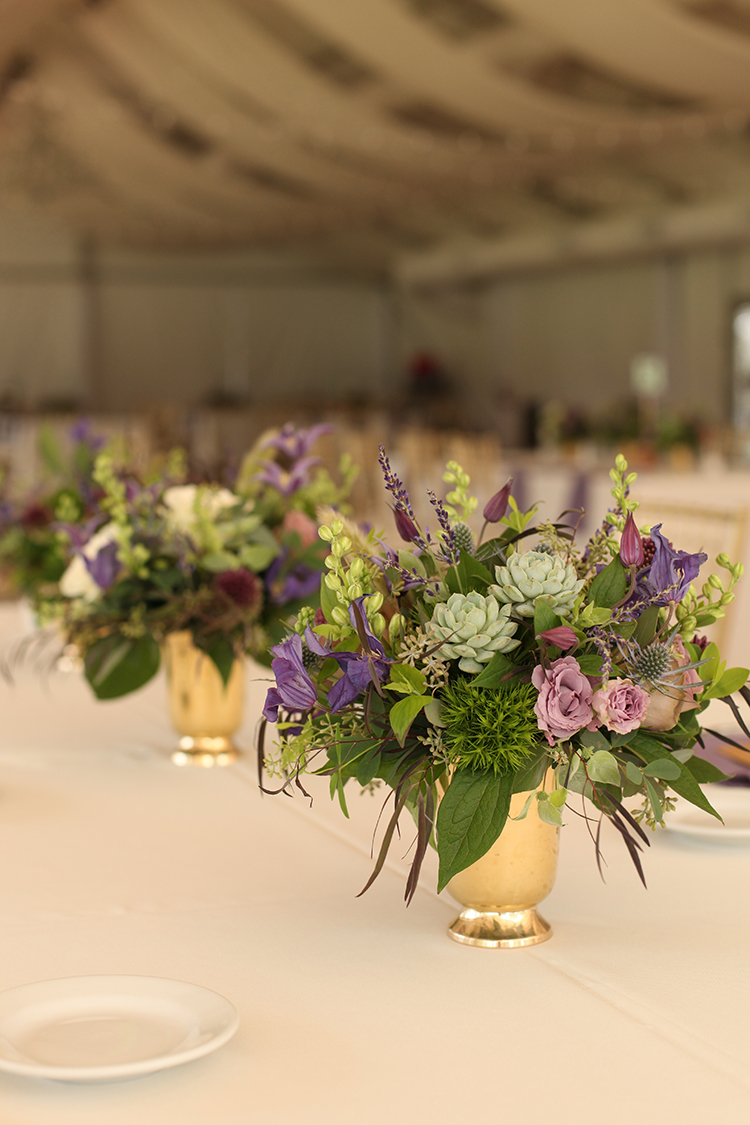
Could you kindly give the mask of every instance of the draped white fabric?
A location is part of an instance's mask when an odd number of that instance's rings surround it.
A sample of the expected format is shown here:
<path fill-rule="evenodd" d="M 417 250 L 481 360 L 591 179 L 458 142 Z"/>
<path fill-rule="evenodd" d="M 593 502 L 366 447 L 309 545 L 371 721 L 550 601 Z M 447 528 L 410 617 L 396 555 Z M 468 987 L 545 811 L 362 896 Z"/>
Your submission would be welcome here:
<path fill-rule="evenodd" d="M 713 4 L 682 0 L 415 0 L 121 0 L 83 5 L 7 0 L 0 7 L 0 35 L 6 66 L 0 85 L 0 201 L 46 212 L 79 230 L 113 242 L 153 246 L 300 245 L 340 255 L 348 266 L 383 268 L 400 255 L 439 243 L 541 231 L 551 234 L 626 215 L 642 220 L 698 205 L 744 201 L 750 179 L 750 158 L 743 135 L 750 112 L 750 5 L 744 0 Z"/>

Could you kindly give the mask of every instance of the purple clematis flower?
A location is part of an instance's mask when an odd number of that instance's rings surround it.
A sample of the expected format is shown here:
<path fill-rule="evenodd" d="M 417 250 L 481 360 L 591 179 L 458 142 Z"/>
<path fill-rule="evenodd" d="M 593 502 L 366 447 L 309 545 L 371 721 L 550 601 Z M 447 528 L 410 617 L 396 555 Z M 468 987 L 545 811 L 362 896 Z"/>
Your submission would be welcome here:
<path fill-rule="evenodd" d="M 293 463 L 304 457 L 322 435 L 332 432 L 333 427 L 328 424 L 319 424 L 306 429 L 298 428 L 291 424 L 285 424 L 278 433 L 265 441 L 265 446 L 277 449 L 282 454 Z"/>
<path fill-rule="evenodd" d="M 651 537 L 655 547 L 655 554 L 644 580 L 650 595 L 660 595 L 659 600 L 653 604 L 663 604 L 681 601 L 691 583 L 697 578 L 700 568 L 707 560 L 707 553 L 701 552 L 692 554 L 682 551 L 675 551 L 661 532 L 661 523 L 651 528 Z"/>
<path fill-rule="evenodd" d="M 308 457 L 298 461 L 288 470 L 283 469 L 280 465 L 272 461 L 263 461 L 263 471 L 257 474 L 255 479 L 260 482 L 269 484 L 284 496 L 289 496 L 309 482 L 311 469 L 320 463 L 320 458 Z"/>
<path fill-rule="evenodd" d="M 93 560 L 82 556 L 83 560 L 90 575 L 99 587 L 106 590 L 112 585 L 121 569 L 121 564 L 118 557 L 119 545 L 115 542 L 111 542 L 102 547 Z"/>
<path fill-rule="evenodd" d="M 80 417 L 70 430 L 70 437 L 73 442 L 77 444 L 85 444 L 94 452 L 100 450 L 106 443 L 106 438 L 100 435 L 95 435 L 93 431 L 91 420 L 85 417 Z"/>
<path fill-rule="evenodd" d="M 380 691 L 380 685 L 389 677 L 391 661 L 386 655 L 382 644 L 371 631 L 363 607 L 364 600 L 368 595 L 363 595 L 351 604 L 349 614 L 353 626 L 358 632 L 362 629 L 369 650 L 356 653 L 336 651 L 325 645 L 308 627 L 305 639 L 308 646 L 316 655 L 334 657 L 343 673 L 330 690 L 328 700 L 331 710 L 335 712 L 350 704 L 373 682 Z"/>
<path fill-rule="evenodd" d="M 272 663 L 272 670 L 276 679 L 276 686 L 268 690 L 262 716 L 271 722 L 277 722 L 279 707 L 292 712 L 309 711 L 317 701 L 317 691 L 313 682 L 303 665 L 303 649 L 302 638 L 297 634 L 293 634 L 277 645 L 270 649 L 274 656 Z"/>

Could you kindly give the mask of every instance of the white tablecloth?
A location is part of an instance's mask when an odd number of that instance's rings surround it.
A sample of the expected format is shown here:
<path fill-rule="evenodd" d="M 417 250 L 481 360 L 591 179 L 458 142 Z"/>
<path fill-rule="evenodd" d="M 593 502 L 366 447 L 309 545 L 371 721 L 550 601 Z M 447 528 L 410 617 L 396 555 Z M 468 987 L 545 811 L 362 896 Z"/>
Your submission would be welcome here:
<path fill-rule="evenodd" d="M 5 1125 L 246 1125 L 449 1122 L 470 1119 L 595 1123 L 745 1121 L 750 1090 L 750 1040 L 748 964 L 750 849 L 700 845 L 662 831 L 645 859 L 649 890 L 642 889 L 613 832 L 606 838 L 607 883 L 599 880 L 590 842 L 573 816 L 564 833 L 558 882 L 542 911 L 555 927 L 553 940 L 528 950 L 498 951 L 466 948 L 449 940 L 445 930 L 457 911 L 447 897 L 435 895 L 433 866 L 409 909 L 404 909 L 402 869 L 397 858 L 362 899 L 354 898 L 370 873 L 369 842 L 379 801 L 351 794 L 352 822 L 345 822 L 319 785 L 313 809 L 303 800 L 259 796 L 253 756 L 224 770 L 178 769 L 167 758 L 172 742 L 161 679 L 126 700 L 96 705 L 77 674 L 56 674 L 46 685 L 27 668 L 14 686 L 0 686 L 0 989 L 49 978 L 95 974 L 134 974 L 171 977 L 214 988 L 236 1004 L 242 1021 L 235 1039 L 215 1053 L 190 1064 L 130 1081 L 84 1086 L 0 1074 L 0 1121 Z M 240 739 L 249 750 L 264 685 L 251 681 L 248 714 Z M 19 620 L 7 609 L 0 616 L 4 646 Z"/>

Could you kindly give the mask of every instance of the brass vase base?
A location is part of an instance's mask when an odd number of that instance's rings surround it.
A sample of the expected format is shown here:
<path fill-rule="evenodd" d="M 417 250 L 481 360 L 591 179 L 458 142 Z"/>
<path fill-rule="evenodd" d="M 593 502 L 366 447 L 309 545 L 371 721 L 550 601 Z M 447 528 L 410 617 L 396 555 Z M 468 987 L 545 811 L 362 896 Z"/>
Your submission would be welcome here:
<path fill-rule="evenodd" d="M 551 926 L 542 918 L 534 907 L 514 911 L 480 911 L 469 908 L 464 910 L 448 929 L 449 936 L 456 941 L 468 945 L 489 948 L 514 948 L 534 945 L 548 940 L 552 935 Z"/>
<path fill-rule="evenodd" d="M 240 757 L 240 752 L 228 737 L 220 736 L 183 736 L 179 741 L 178 748 L 171 754 L 171 759 L 174 764 L 180 766 L 195 766 L 204 768 L 221 767 L 229 765 Z"/>

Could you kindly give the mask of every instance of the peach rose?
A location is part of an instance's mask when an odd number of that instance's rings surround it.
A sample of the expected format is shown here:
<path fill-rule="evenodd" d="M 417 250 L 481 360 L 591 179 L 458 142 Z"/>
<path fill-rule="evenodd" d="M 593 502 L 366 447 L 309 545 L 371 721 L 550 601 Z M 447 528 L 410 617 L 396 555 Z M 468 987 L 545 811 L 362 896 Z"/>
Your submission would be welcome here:
<path fill-rule="evenodd" d="M 655 731 L 670 731 L 677 723 L 682 712 L 696 708 L 698 703 L 695 697 L 702 690 L 701 681 L 696 669 L 689 669 L 681 675 L 672 679 L 671 695 L 654 688 L 650 693 L 650 701 L 645 717 L 640 724 L 643 729 Z M 685 647 L 682 637 L 678 635 L 672 645 L 672 657 L 671 668 L 676 669 L 692 662 L 691 658 Z"/>

